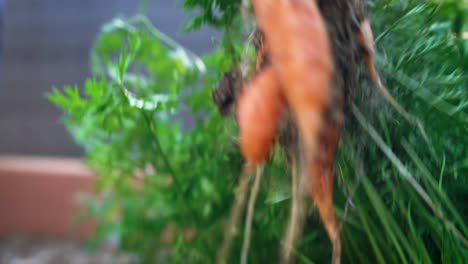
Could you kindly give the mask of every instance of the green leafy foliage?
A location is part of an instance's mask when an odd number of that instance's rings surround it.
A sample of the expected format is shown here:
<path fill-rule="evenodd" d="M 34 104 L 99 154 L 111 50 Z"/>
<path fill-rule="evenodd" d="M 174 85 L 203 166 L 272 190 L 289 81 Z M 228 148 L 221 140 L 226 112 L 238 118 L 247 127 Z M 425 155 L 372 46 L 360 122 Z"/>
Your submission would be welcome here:
<path fill-rule="evenodd" d="M 201 1 L 197 0 L 183 0 L 183 6 L 185 9 L 194 11 L 199 13 L 190 19 L 189 19 L 184 27 L 185 30 L 195 30 L 199 29 L 201 25 L 206 23 L 218 28 L 225 28 L 233 23 L 233 22 L 238 16 L 238 11 L 242 0 L 205 0 Z"/>
<path fill-rule="evenodd" d="M 97 217 L 100 222 L 93 244 L 109 237 L 116 238 L 122 251 L 134 254 L 141 263 L 154 263 L 155 259 L 166 255 L 165 263 L 212 263 L 224 233 L 223 227 L 233 198 L 233 191 L 243 163 L 237 144 L 236 125 L 232 119 L 222 119 L 211 101 L 211 90 L 223 73 L 238 63 L 243 51 L 243 30 L 239 12 L 240 0 L 221 1 L 215 0 L 204 1 L 185 0 L 182 6 L 196 13 L 187 24 L 187 29 L 196 30 L 203 24 L 209 24 L 223 31 L 224 35 L 215 51 L 199 58 L 156 29 L 145 17 L 117 18 L 103 26 L 91 55 L 94 76 L 86 81 L 83 88 L 67 86 L 62 90 L 54 89 L 47 97 L 64 111 L 64 123 L 79 144 L 85 147 L 87 163 L 99 176 L 96 188 L 100 196 L 89 200 L 89 216 Z M 344 263 L 463 263 L 468 257 L 468 250 L 462 239 L 467 239 L 468 199 L 468 136 L 468 97 L 466 20 L 467 6 L 461 1 L 411 1 L 376 0 L 367 2 L 376 37 L 379 69 L 389 90 L 404 107 L 423 122 L 429 141 L 425 141 L 416 127 L 406 122 L 374 92 L 375 88 L 365 81 L 357 93 L 349 120 L 337 153 L 335 200 L 336 211 L 343 222 Z M 252 250 L 249 259 L 251 263 L 276 262 L 289 208 L 289 170 L 280 151 L 276 150 L 266 169 L 253 222 Z M 316 213 L 312 209 L 296 254 L 301 263 L 328 263 L 331 251 L 330 243 Z M 240 252 L 241 238 L 237 236 L 233 252 Z M 231 263 L 239 262 L 238 254 L 233 253 Z"/>
<path fill-rule="evenodd" d="M 457 1 L 382 1 L 369 1 L 370 18 L 375 32 L 378 51 L 378 64 L 387 87 L 403 107 L 422 121 L 426 133 L 429 137 L 429 142 L 425 141 L 417 127 L 407 123 L 383 101 L 375 97 L 357 96 L 353 113 L 354 132 L 347 131 L 347 137 L 343 138 L 338 154 L 338 174 L 344 184 L 347 196 L 358 186 L 352 200 L 355 210 L 349 210 L 344 230 L 344 246 L 347 259 L 358 259 L 362 262 L 372 262 L 387 263 L 431 263 L 463 263 L 468 254 L 466 242 L 467 232 L 466 188 L 467 170 L 455 165 L 468 156 L 466 143 L 468 99 L 466 67 L 460 57 L 461 51 L 458 44 L 462 39 L 457 36 L 453 25 L 459 22 L 454 14 L 466 12 L 467 6 Z M 355 253 L 360 248 L 372 248 L 372 255 L 367 252 Z M 365 84 L 361 89 L 362 94 L 369 95 L 369 89 Z M 356 122 L 360 128 L 356 129 Z"/>

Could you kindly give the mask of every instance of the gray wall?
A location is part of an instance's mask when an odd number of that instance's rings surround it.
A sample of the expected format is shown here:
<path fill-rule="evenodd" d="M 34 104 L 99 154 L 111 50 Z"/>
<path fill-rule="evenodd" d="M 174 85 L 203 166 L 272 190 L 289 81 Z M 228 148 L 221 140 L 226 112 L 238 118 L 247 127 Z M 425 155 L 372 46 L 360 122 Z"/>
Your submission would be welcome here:
<path fill-rule="evenodd" d="M 81 85 L 89 74 L 88 53 L 101 24 L 118 15 L 131 15 L 136 13 L 138 1 L 128 0 L 7 0 L 3 12 L 3 30 L 1 38 L 2 53 L 0 64 L 0 154 L 66 155 L 70 156 L 81 155 L 81 150 L 74 143 L 59 121 L 60 113 L 58 109 L 45 100 L 44 94 L 53 86 L 60 87 L 66 84 L 76 84 Z M 214 30 L 205 28 L 198 32 L 187 35 L 180 33 L 180 28 L 186 17 L 186 13 L 180 7 L 180 1 L 172 0 L 149 0 L 149 14 L 151 19 L 158 28 L 198 54 L 210 51 L 214 46 L 210 40 L 217 34 Z"/>

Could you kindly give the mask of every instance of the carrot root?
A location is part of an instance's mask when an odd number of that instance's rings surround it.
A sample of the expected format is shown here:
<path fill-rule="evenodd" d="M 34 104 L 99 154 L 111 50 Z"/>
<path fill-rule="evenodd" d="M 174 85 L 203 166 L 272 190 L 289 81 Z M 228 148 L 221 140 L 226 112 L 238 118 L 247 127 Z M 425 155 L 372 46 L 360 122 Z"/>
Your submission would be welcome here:
<path fill-rule="evenodd" d="M 387 101 L 391 104 L 393 108 L 409 122 L 417 126 L 421 134 L 426 141 L 429 142 L 429 137 L 428 137 L 420 120 L 407 112 L 396 100 L 390 93 L 386 87 L 382 83 L 379 75 L 376 69 L 375 64 L 374 56 L 375 52 L 375 46 L 374 39 L 370 23 L 368 19 L 364 19 L 361 24 L 360 30 L 358 33 L 358 40 L 363 49 L 363 53 L 362 55 L 368 69 L 370 77 L 372 81 L 377 87 Z"/>
<path fill-rule="evenodd" d="M 243 169 L 241 174 L 239 183 L 236 189 L 235 200 L 234 204 L 231 209 L 229 221 L 226 227 L 225 237 L 218 255 L 216 263 L 221 264 L 225 264 L 229 255 L 230 250 L 232 245 L 232 241 L 237 232 L 237 228 L 240 217 L 243 210 L 245 206 L 245 202 L 249 180 L 249 175 L 254 171 L 254 166 L 250 164 L 246 164 Z"/>
<path fill-rule="evenodd" d="M 312 197 L 319 212 L 320 217 L 324 225 L 330 240 L 333 245 L 333 250 L 332 263 L 340 263 L 341 249 L 341 243 L 337 221 L 333 205 L 333 169 L 336 149 L 340 138 L 341 122 L 337 122 L 328 120 L 324 125 L 320 135 L 320 143 L 318 155 L 315 160 L 310 171 L 312 172 L 310 185 Z"/>
<path fill-rule="evenodd" d="M 251 190 L 249 199 L 248 208 L 245 224 L 244 237 L 241 255 L 241 264 L 247 264 L 247 261 L 250 243 L 251 237 L 251 232 L 253 216 L 254 212 L 255 204 L 260 187 L 260 184 L 263 173 L 263 166 L 257 166 L 257 170 L 256 172 L 254 184 Z"/>
<path fill-rule="evenodd" d="M 308 186 L 302 182 L 306 180 L 306 175 L 299 175 L 298 170 L 297 157 L 292 157 L 291 162 L 292 171 L 291 176 L 291 185 L 292 197 L 290 215 L 287 225 L 281 258 L 281 263 L 291 263 L 293 260 L 293 256 L 292 254 L 296 243 L 300 237 L 300 232 L 303 226 L 305 218 L 304 188 L 302 187 Z"/>
<path fill-rule="evenodd" d="M 281 91 L 280 84 L 272 68 L 268 67 L 259 73 L 242 88 L 236 106 L 236 111 L 239 127 L 240 148 L 245 159 L 249 162 L 257 165 L 266 160 L 273 146 L 278 128 L 281 114 L 285 107 Z"/>

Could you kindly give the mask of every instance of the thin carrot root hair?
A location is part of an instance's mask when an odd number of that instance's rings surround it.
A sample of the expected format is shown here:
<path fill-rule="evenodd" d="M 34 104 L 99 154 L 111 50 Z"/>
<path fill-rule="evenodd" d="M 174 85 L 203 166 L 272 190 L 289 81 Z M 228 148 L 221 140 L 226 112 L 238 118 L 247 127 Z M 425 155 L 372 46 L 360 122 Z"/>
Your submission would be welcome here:
<path fill-rule="evenodd" d="M 428 137 L 420 120 L 416 117 L 408 113 L 397 101 L 383 84 L 375 66 L 375 46 L 374 39 L 372 31 L 369 20 L 365 19 L 361 24 L 360 32 L 358 34 L 358 39 L 364 50 L 363 54 L 363 58 L 367 66 L 371 80 L 377 87 L 387 101 L 391 104 L 393 108 L 409 122 L 417 126 L 425 140 L 429 143 L 429 137 Z"/>
<path fill-rule="evenodd" d="M 305 219 L 305 204 L 304 200 L 305 192 L 304 187 L 308 185 L 304 184 L 308 176 L 303 173 L 299 175 L 298 170 L 298 166 L 297 157 L 291 157 L 291 188 L 292 194 L 290 216 L 287 225 L 281 258 L 281 263 L 291 263 L 293 260 L 293 252 L 297 242 L 300 238 L 301 233 L 302 229 Z M 307 170 L 303 170 L 304 172 Z"/>
<path fill-rule="evenodd" d="M 246 163 L 241 173 L 239 182 L 237 188 L 236 187 L 235 201 L 231 209 L 229 221 L 227 225 L 224 239 L 221 248 L 217 257 L 216 263 L 221 264 L 225 264 L 229 255 L 231 248 L 233 239 L 237 232 L 237 228 L 240 217 L 245 205 L 246 196 L 248 188 L 249 178 L 255 168 L 252 164 Z"/>
<path fill-rule="evenodd" d="M 259 191 L 260 187 L 261 179 L 263 175 L 263 165 L 258 165 L 256 171 L 255 180 L 250 192 L 247 215 L 246 215 L 244 235 L 241 256 L 241 264 L 247 264 L 248 255 L 249 251 L 251 236 L 252 223 L 255 206 L 256 201 Z"/>
<path fill-rule="evenodd" d="M 372 57 L 369 55 L 364 55 L 364 59 L 367 65 L 371 79 L 378 88 L 384 97 L 395 109 L 401 115 L 409 122 L 417 126 L 425 140 L 429 143 L 429 137 L 428 137 L 420 120 L 416 117 L 408 113 L 396 100 L 390 93 L 386 87 L 382 83 L 379 75 L 375 67 Z"/>

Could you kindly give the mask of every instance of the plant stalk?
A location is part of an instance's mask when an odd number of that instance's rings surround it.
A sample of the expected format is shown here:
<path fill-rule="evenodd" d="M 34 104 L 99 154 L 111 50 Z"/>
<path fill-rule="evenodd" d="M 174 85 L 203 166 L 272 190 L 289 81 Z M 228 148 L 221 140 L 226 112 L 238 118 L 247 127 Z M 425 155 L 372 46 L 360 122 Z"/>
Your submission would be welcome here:
<path fill-rule="evenodd" d="M 169 160 L 163 150 L 158 137 L 157 136 L 153 124 L 145 111 L 142 111 L 143 117 L 144 115 L 145 122 L 150 132 L 151 138 L 154 143 L 156 147 L 157 152 L 161 155 L 163 161 L 167 169 L 171 175 L 174 181 L 175 186 L 178 192 L 184 201 L 184 205 L 188 211 L 189 211 L 193 218 L 197 220 L 198 218 L 195 210 L 191 207 L 189 202 L 184 192 L 180 181 L 175 171 L 169 161 Z M 153 165 L 156 168 L 155 164 Z"/>

